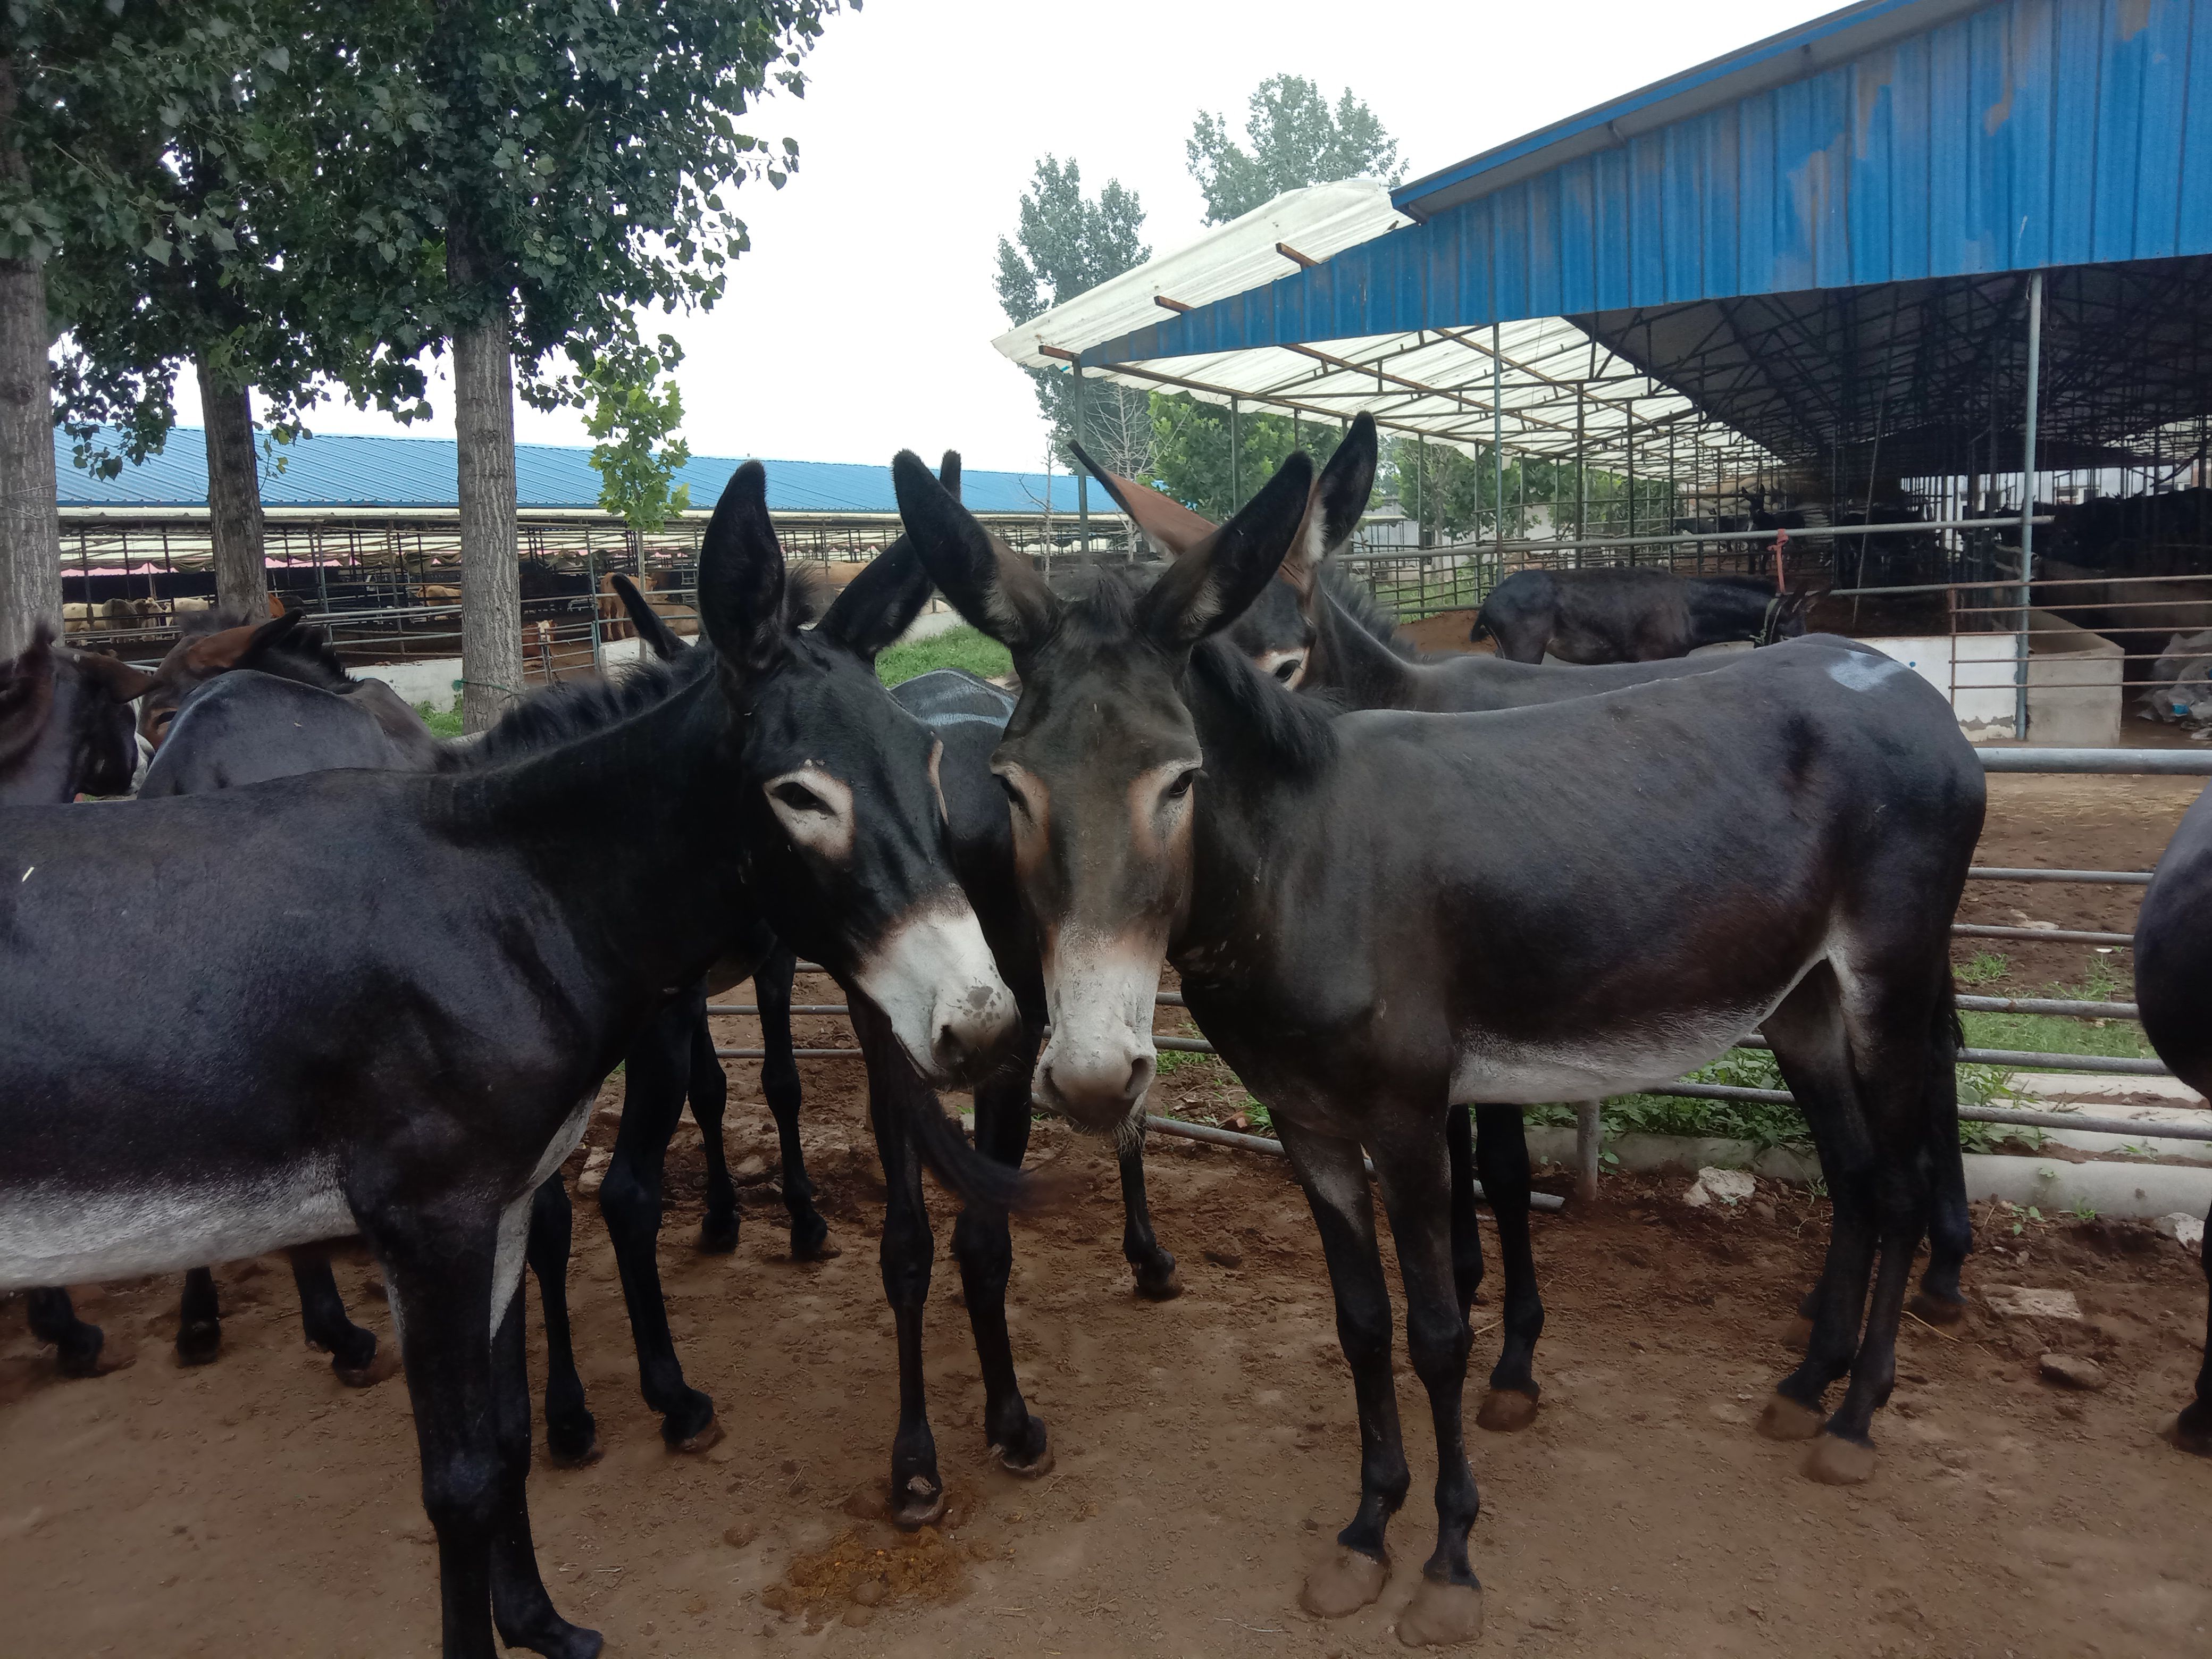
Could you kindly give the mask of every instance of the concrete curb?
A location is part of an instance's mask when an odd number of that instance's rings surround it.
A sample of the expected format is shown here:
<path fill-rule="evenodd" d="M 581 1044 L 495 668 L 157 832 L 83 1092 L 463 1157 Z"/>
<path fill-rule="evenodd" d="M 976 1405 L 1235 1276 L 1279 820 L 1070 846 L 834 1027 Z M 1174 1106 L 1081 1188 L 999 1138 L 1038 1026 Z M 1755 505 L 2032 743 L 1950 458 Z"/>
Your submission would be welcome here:
<path fill-rule="evenodd" d="M 2078 1164 L 2012 1155 L 1967 1154 L 1965 1160 L 1969 1199 L 1998 1199 L 2054 1214 L 2084 1206 L 2102 1216 L 2148 1219 L 2178 1212 L 2202 1215 L 2212 1207 L 2212 1169 L 2117 1163 Z M 1803 1184 L 1818 1176 L 1818 1163 L 1810 1155 L 1759 1147 L 1747 1140 L 1631 1134 L 1607 1142 L 1622 1169 L 1639 1173 L 1676 1173 L 1692 1177 L 1699 1168 L 1747 1169 L 1770 1178 Z M 1573 1168 L 1576 1135 L 1571 1129 L 1530 1127 L 1527 1133 L 1532 1158 L 1538 1162 Z M 2119 1145 L 2118 1137 L 2100 1136 L 2094 1139 Z"/>

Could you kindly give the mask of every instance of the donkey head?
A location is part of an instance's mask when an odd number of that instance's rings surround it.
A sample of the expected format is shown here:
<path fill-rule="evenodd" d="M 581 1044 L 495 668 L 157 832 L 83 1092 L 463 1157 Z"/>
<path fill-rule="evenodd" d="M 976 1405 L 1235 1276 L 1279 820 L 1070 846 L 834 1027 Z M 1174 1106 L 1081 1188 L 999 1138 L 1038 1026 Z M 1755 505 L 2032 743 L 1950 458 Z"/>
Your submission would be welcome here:
<path fill-rule="evenodd" d="M 118 795 L 129 793 L 138 758 L 130 703 L 149 686 L 153 677 L 112 657 L 54 647 L 50 631 L 40 628 L 23 653 L 0 665 L 0 805 L 64 804 L 81 793 Z"/>
<path fill-rule="evenodd" d="M 788 575 L 766 507 L 764 470 L 750 462 L 731 478 L 705 535 L 700 567 L 699 610 L 731 712 L 738 833 L 749 863 L 751 889 L 776 933 L 881 1010 L 920 1072 L 939 1084 L 976 1071 L 1012 1030 L 1017 1012 L 950 862 L 945 812 L 938 782 L 939 740 L 887 695 L 873 671 L 876 653 L 906 629 L 929 596 L 929 576 L 911 550 L 894 545 L 847 588 L 816 629 L 804 629 L 808 598 Z"/>
<path fill-rule="evenodd" d="M 1041 944 L 1051 1030 L 1034 1079 L 1037 1097 L 1086 1128 L 1120 1132 L 1134 1118 L 1155 1071 L 1152 1005 L 1164 957 L 1191 893 L 1195 790 L 1203 754 L 1181 684 L 1192 649 L 1207 635 L 1229 626 L 1271 586 L 1306 512 L 1314 469 L 1297 453 L 1234 520 L 1187 551 L 1141 595 L 1110 578 L 1084 596 L 1064 599 L 945 493 L 911 453 L 894 461 L 894 477 L 908 536 L 940 589 L 966 619 L 1010 647 L 1023 692 L 992 765 L 1010 801 L 1018 881 Z"/>
<path fill-rule="evenodd" d="M 1318 630 L 1315 611 L 1322 601 L 1316 582 L 1322 562 L 1349 544 L 1370 498 L 1376 471 L 1377 436 L 1373 417 L 1363 412 L 1354 420 L 1337 449 L 1312 483 L 1305 515 L 1274 585 L 1265 587 L 1226 632 L 1229 641 L 1262 670 L 1293 689 L 1304 683 Z M 1178 560 L 1207 542 L 1217 532 L 1214 523 L 1155 489 L 1099 468 L 1077 444 L 1077 457 L 1154 546 Z"/>

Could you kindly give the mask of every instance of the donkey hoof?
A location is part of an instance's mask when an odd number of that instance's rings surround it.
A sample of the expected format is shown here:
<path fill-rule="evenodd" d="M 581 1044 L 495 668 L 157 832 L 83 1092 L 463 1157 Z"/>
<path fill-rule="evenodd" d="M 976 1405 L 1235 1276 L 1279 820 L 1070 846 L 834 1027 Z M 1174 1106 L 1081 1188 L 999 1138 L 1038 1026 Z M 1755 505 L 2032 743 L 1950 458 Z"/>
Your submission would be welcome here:
<path fill-rule="evenodd" d="M 2208 1432 L 2204 1426 L 2187 1421 L 2192 1413 L 2185 1412 L 2169 1414 L 2160 1420 L 2157 1431 L 2160 1438 L 2177 1449 L 2203 1457 L 2212 1457 L 2212 1432 Z"/>
<path fill-rule="evenodd" d="M 830 1240 L 825 1227 L 803 1237 L 794 1231 L 791 1243 L 791 1257 L 795 1262 L 823 1262 L 836 1259 L 842 1255 L 842 1248 Z"/>
<path fill-rule="evenodd" d="M 396 1347 L 379 1345 L 365 1364 L 349 1367 L 333 1360 L 333 1373 L 340 1382 L 349 1389 L 366 1389 L 388 1379 L 400 1370 L 401 1358 Z"/>
<path fill-rule="evenodd" d="M 1035 1479 L 1049 1473 L 1054 1466 L 1054 1459 L 1042 1420 L 1030 1415 L 1020 1435 L 1013 1441 L 1003 1443 L 994 1442 L 991 1448 L 1007 1473 L 1026 1479 Z"/>
<path fill-rule="evenodd" d="M 1170 1257 L 1164 1267 L 1151 1266 L 1134 1268 L 1134 1291 L 1139 1297 L 1155 1302 L 1164 1302 L 1177 1298 L 1183 1293 L 1184 1288 L 1175 1261 Z"/>
<path fill-rule="evenodd" d="M 1491 1431 L 1510 1433 L 1525 1429 L 1535 1420 L 1539 1405 L 1537 1395 L 1517 1389 L 1492 1388 L 1486 1393 L 1476 1419 L 1478 1427 Z"/>
<path fill-rule="evenodd" d="M 710 1215 L 703 1218 L 695 1248 L 702 1254 L 723 1255 L 733 1253 L 739 1244 L 739 1219 L 735 1214 L 726 1218 Z"/>
<path fill-rule="evenodd" d="M 948 1497 L 941 1485 L 921 1475 L 910 1477 L 892 1510 L 891 1520 L 900 1530 L 913 1531 L 939 1523 L 945 1515 Z"/>
<path fill-rule="evenodd" d="M 1330 1619 L 1346 1616 L 1373 1602 L 1381 1595 L 1389 1577 L 1389 1561 L 1340 1545 L 1308 1574 L 1299 1595 L 1299 1606 L 1316 1617 Z"/>
<path fill-rule="evenodd" d="M 1926 1323 L 1941 1326 L 1954 1324 L 1963 1319 L 1966 1305 L 1962 1299 L 1936 1292 L 1923 1287 L 1914 1293 L 1906 1304 L 1909 1312 Z"/>
<path fill-rule="evenodd" d="M 1813 1332 L 1813 1321 L 1802 1315 L 1793 1315 L 1775 1327 L 1777 1340 L 1786 1348 L 1802 1353 L 1809 1345 Z"/>
<path fill-rule="evenodd" d="M 1399 1640 L 1407 1646 L 1443 1646 L 1475 1641 L 1483 1628 L 1483 1592 L 1479 1586 L 1443 1582 L 1424 1577 L 1404 1611 L 1397 1617 L 1396 1632 Z"/>
<path fill-rule="evenodd" d="M 1874 1447 L 1829 1432 L 1818 1436 L 1803 1469 L 1808 1478 L 1826 1485 L 1852 1486 L 1864 1483 L 1873 1474 L 1877 1459 Z"/>
<path fill-rule="evenodd" d="M 569 1624 L 555 1615 L 550 1615 L 548 1624 L 538 1629 L 501 1629 L 499 1632 L 502 1643 L 510 1649 L 520 1648 L 544 1656 L 544 1659 L 598 1659 L 604 1648 L 604 1639 L 599 1632 Z"/>
<path fill-rule="evenodd" d="M 710 1416 L 703 1426 L 689 1436 L 665 1440 L 670 1450 L 680 1454 L 694 1455 L 707 1452 L 724 1439 L 725 1431 L 718 1417 Z"/>
<path fill-rule="evenodd" d="M 556 1435 L 549 1427 L 547 1453 L 548 1462 L 556 1468 L 575 1469 L 589 1467 L 599 1462 L 605 1451 L 597 1437 L 595 1425 L 586 1425 L 580 1434 L 570 1433 Z"/>
<path fill-rule="evenodd" d="M 89 1352 L 64 1348 L 57 1353 L 57 1364 L 62 1375 L 75 1380 L 103 1376 L 129 1366 L 137 1358 L 135 1343 L 130 1339 L 103 1332 L 98 1335 L 96 1345 Z"/>
<path fill-rule="evenodd" d="M 1757 1423 L 1758 1431 L 1767 1438 L 1787 1442 L 1806 1441 L 1818 1435 L 1826 1422 L 1826 1413 L 1807 1407 L 1784 1395 L 1778 1393 L 1770 1397 Z"/>
<path fill-rule="evenodd" d="M 219 1322 L 195 1320 L 180 1325 L 175 1340 L 175 1355 L 179 1365 L 189 1367 L 210 1364 L 217 1358 L 221 1350 L 222 1331 Z"/>

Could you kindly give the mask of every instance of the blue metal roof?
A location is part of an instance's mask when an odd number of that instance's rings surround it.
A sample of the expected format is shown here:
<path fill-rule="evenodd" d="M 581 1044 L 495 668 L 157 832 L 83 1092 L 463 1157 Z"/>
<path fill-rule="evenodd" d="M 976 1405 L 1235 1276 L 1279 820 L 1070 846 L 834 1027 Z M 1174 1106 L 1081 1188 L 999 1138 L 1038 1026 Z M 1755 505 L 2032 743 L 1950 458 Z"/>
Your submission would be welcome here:
<path fill-rule="evenodd" d="M 1417 331 L 1882 283 L 2212 253 L 2212 0 L 2004 0 L 1966 9 L 1943 0 L 1872 0 L 1445 170 L 1399 191 L 1401 204 L 1428 217 L 1267 285 L 1206 305 L 1083 352 L 1086 366 Z"/>
<path fill-rule="evenodd" d="M 457 453 L 451 440 L 324 434 L 276 450 L 276 461 L 264 457 L 260 470 L 261 497 L 268 507 L 368 508 L 457 507 Z M 60 502 L 64 507 L 205 508 L 208 493 L 204 433 L 198 428 L 173 429 L 163 451 L 106 482 L 73 465 L 70 441 L 57 434 L 56 460 Z M 889 466 L 767 459 L 769 510 L 793 514 L 896 514 L 896 505 Z M 517 498 L 522 509 L 597 509 L 601 483 L 584 447 L 517 445 Z M 1047 496 L 1045 475 L 970 469 L 962 475 L 963 498 L 974 512 L 1027 514 L 1041 512 Z M 696 508 L 711 506 L 743 458 L 694 457 L 678 475 Z M 1076 496 L 1070 477 L 1059 474 L 1052 482 L 1055 509 L 1072 509 Z"/>

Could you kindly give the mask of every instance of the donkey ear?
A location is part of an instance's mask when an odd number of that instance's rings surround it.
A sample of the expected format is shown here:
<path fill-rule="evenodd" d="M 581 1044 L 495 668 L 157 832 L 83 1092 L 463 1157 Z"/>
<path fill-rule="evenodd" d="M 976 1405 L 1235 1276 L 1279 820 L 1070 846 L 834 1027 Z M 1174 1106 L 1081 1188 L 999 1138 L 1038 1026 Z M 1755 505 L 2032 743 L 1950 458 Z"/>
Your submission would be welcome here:
<path fill-rule="evenodd" d="M 608 578 L 639 635 L 662 662 L 674 659 L 684 648 L 678 635 L 653 608 L 627 576 L 614 573 Z"/>
<path fill-rule="evenodd" d="M 1299 594 L 1302 611 L 1310 609 L 1322 562 L 1349 542 L 1368 503 L 1376 471 L 1377 450 L 1376 428 L 1371 416 L 1359 415 L 1330 459 L 1314 480 L 1304 518 L 1282 568 L 1282 576 Z"/>
<path fill-rule="evenodd" d="M 157 676 L 104 653 L 76 653 L 79 672 L 103 688 L 114 703 L 126 703 L 137 699 L 157 684 Z"/>
<path fill-rule="evenodd" d="M 1141 597 L 1136 615 L 1139 629 L 1169 651 L 1185 651 L 1207 635 L 1232 622 L 1257 598 L 1277 573 L 1305 517 L 1313 480 L 1313 463 L 1303 452 L 1295 452 L 1246 507 L 1206 543 L 1180 559 Z"/>
<path fill-rule="evenodd" d="M 204 678 L 232 670 L 254 641 L 258 630 L 254 626 L 247 625 L 226 629 L 204 635 L 185 647 L 182 667 L 198 677 Z M 276 623 L 266 623 L 262 627 L 272 627 Z"/>
<path fill-rule="evenodd" d="M 784 561 L 766 506 L 766 474 L 759 461 L 748 461 L 733 474 L 718 501 L 702 542 L 699 576 L 699 610 L 707 637 L 727 664 L 750 676 L 764 672 L 774 666 L 786 651 L 784 605 L 786 574 Z"/>
<path fill-rule="evenodd" d="M 229 666 L 235 668 L 251 667 L 263 656 L 288 640 L 300 628 L 305 618 L 305 612 L 289 612 L 250 629 L 248 640 Z"/>
<path fill-rule="evenodd" d="M 1060 612 L 1059 602 L 1026 561 L 992 537 L 931 475 L 918 456 L 902 451 L 892 461 L 894 484 L 907 537 L 934 582 L 964 619 L 1020 656 L 1038 648 L 1048 636 Z"/>
<path fill-rule="evenodd" d="M 14 764 L 33 748 L 44 730 L 52 710 L 55 675 L 52 631 L 41 623 L 35 627 L 29 644 L 17 657 L 0 663 L 0 769 Z"/>
<path fill-rule="evenodd" d="M 829 608 L 815 632 L 844 645 L 872 665 L 881 652 L 903 635 L 927 602 L 933 585 L 909 538 L 902 535 L 847 586 Z M 957 451 L 945 451 L 938 473 L 939 483 L 956 501 L 959 499 L 962 460 Z"/>
<path fill-rule="evenodd" d="M 1079 442 L 1069 445 L 1078 460 L 1152 544 L 1170 557 L 1180 557 L 1204 543 L 1218 528 L 1215 523 L 1158 491 L 1100 467 Z"/>

